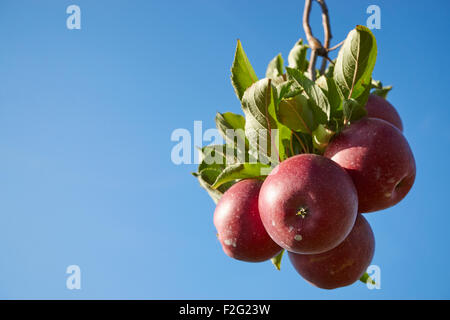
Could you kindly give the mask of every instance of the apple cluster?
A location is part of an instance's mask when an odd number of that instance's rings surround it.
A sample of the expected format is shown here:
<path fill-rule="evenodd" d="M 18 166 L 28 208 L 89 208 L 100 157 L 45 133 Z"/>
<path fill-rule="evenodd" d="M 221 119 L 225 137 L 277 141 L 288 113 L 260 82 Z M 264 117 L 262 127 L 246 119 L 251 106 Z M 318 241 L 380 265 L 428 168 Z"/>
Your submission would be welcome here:
<path fill-rule="evenodd" d="M 385 98 L 371 94 L 366 103 L 367 116 L 346 126 L 331 139 L 322 154 L 305 153 L 294 155 L 279 163 L 265 179 L 243 179 L 234 184 L 222 194 L 214 213 L 214 222 L 223 251 L 230 257 L 247 262 L 259 262 L 268 260 L 286 250 L 293 266 L 304 279 L 315 286 L 326 289 L 332 289 L 349 285 L 361 278 L 370 264 L 374 254 L 375 240 L 371 227 L 362 214 L 378 211 L 394 206 L 406 196 L 414 183 L 416 172 L 415 160 L 410 147 L 402 132 L 403 126 L 399 114 Z"/>
<path fill-rule="evenodd" d="M 307 54 L 311 47 L 298 40 L 290 52 L 286 65 L 281 53 L 270 61 L 263 79 L 258 78 L 239 40 L 231 70 L 231 81 L 245 116 L 229 112 L 216 114 L 216 125 L 225 143 L 201 148 L 202 160 L 194 176 L 217 204 L 214 214 L 214 222 L 221 245 L 228 256 L 242 261 L 257 262 L 269 260 L 279 269 L 283 253 L 287 252 L 293 266 L 303 278 L 317 287 L 331 289 L 350 285 L 359 279 L 369 281 L 367 270 L 374 255 L 375 241 L 372 229 L 363 215 L 389 208 L 400 202 L 412 188 L 416 173 L 414 156 L 403 132 L 403 124 L 397 110 L 385 99 L 392 86 L 384 86 L 372 77 L 378 51 L 376 39 L 368 27 L 359 25 L 349 32 L 336 57 L 326 68 L 328 59 L 324 59 L 320 69 L 315 69 L 315 59 L 307 60 Z"/>

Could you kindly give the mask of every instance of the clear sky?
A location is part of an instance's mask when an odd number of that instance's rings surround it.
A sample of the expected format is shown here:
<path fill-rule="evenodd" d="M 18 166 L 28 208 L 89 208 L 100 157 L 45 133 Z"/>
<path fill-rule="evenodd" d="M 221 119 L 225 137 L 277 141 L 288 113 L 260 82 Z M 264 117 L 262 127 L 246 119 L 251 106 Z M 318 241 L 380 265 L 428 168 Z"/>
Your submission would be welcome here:
<path fill-rule="evenodd" d="M 212 221 L 214 204 L 189 173 L 196 169 L 194 165 L 174 166 L 169 155 L 175 143 L 169 139 L 173 130 L 183 128 L 193 131 L 194 120 L 202 120 L 204 129 L 213 128 L 216 111 L 241 111 L 229 80 L 236 40 L 240 39 L 258 75 L 263 77 L 267 63 L 280 51 L 285 58 L 297 39 L 304 36 L 300 20 L 304 1 L 232 0 L 153 1 L 51 0 L 31 1 L 1 0 L 0 8 L 0 298 L 78 299 L 82 298 L 147 299 L 197 299 L 303 299 L 358 298 L 379 299 L 450 298 L 449 264 L 450 220 L 448 200 L 450 131 L 449 84 L 450 65 L 446 57 L 449 51 L 450 1 L 328 0 L 335 45 L 356 25 L 366 23 L 368 5 L 375 4 L 381 7 L 381 30 L 373 30 L 378 42 L 378 58 L 373 77 L 395 87 L 388 97 L 404 119 L 405 133 L 415 154 L 417 165 L 417 181 L 407 198 L 394 208 L 367 215 L 376 236 L 376 251 L 373 263 L 381 267 L 381 290 L 369 290 L 361 282 L 332 292 L 311 287 L 295 272 L 286 258 L 279 273 L 270 263 L 248 264 L 230 259 L 221 251 Z M 65 9 L 73 3 L 81 7 L 81 30 L 67 30 Z M 66 285 L 66 267 L 77 264 L 81 269 L 81 290 L 67 290 Z M 322 37 L 319 6 L 314 4 L 311 19 L 316 36 Z"/>

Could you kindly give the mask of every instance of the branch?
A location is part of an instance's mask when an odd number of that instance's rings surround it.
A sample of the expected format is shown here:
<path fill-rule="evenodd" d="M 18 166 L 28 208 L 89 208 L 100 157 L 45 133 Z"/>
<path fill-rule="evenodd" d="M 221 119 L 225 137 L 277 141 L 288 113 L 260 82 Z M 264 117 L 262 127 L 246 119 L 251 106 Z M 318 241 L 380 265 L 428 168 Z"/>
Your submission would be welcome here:
<path fill-rule="evenodd" d="M 305 0 L 305 5 L 303 15 L 303 26 L 306 36 L 309 45 L 311 49 L 311 56 L 308 69 L 309 76 L 311 80 L 315 81 L 315 66 L 318 52 L 317 51 L 323 47 L 319 40 L 313 36 L 312 31 L 310 25 L 309 18 L 311 11 L 311 6 L 312 0 Z"/>
<path fill-rule="evenodd" d="M 330 59 L 328 57 L 329 48 L 332 37 L 328 8 L 324 0 L 316 0 L 321 7 L 322 13 L 322 22 L 324 30 L 324 46 L 318 39 L 314 37 L 310 25 L 309 18 L 311 11 L 312 0 L 305 0 L 305 5 L 303 15 L 303 26 L 306 36 L 308 42 L 311 49 L 311 57 L 308 69 L 310 79 L 314 81 L 316 76 L 315 67 L 316 61 L 318 56 L 322 57 L 322 64 L 320 70 L 320 74 L 324 74 L 327 64 Z"/>
<path fill-rule="evenodd" d="M 326 50 L 329 52 L 333 51 L 337 49 L 344 44 L 345 40 L 342 41 L 336 45 Z"/>
<path fill-rule="evenodd" d="M 309 18 L 311 10 L 311 0 L 305 0 L 305 3 L 303 15 L 303 26 L 307 39 L 308 43 L 313 37 L 311 29 L 309 22 Z"/>
<path fill-rule="evenodd" d="M 308 70 L 308 72 L 312 81 L 315 81 L 316 77 L 316 69 L 315 67 L 318 55 L 318 50 L 312 50 L 311 52 L 309 65 Z"/>
<path fill-rule="evenodd" d="M 329 48 L 332 37 L 330 22 L 328 9 L 325 0 L 316 0 L 319 4 L 321 6 L 322 12 L 322 21 L 324 32 L 324 48 L 328 53 L 328 48 Z M 320 74 L 324 74 L 327 64 L 327 52 L 323 57 L 320 72 Z"/>
<path fill-rule="evenodd" d="M 327 6 L 325 2 L 325 0 L 316 0 L 319 4 L 321 6 L 322 12 L 322 20 L 324 31 L 324 48 L 327 49 L 329 48 L 330 42 L 333 36 L 332 36 L 330 24 L 329 14 Z"/>

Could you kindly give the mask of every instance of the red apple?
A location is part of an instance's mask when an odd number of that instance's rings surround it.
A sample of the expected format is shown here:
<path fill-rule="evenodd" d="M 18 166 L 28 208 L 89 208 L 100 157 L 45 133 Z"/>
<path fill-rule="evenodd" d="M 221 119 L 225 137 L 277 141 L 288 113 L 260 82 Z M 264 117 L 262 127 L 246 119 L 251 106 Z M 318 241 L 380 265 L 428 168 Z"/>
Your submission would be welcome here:
<path fill-rule="evenodd" d="M 218 203 L 214 213 L 214 224 L 218 232 L 218 238 L 222 246 L 225 253 L 232 258 L 249 262 L 259 262 L 267 260 L 273 257 L 279 253 L 281 249 L 270 237 L 267 233 L 261 221 L 258 209 L 258 198 L 262 183 L 262 181 L 253 179 L 249 179 L 238 182 L 225 192 Z"/>
<path fill-rule="evenodd" d="M 261 189 L 259 199 L 259 209 L 262 221 L 267 231 L 274 241 L 279 245 L 289 251 L 308 254 L 325 252 L 339 245 L 350 232 L 355 222 L 358 204 L 356 190 L 348 174 L 334 162 L 322 156 L 311 154 L 302 154 L 290 158 L 280 163 L 266 179 Z"/>
<path fill-rule="evenodd" d="M 371 118 L 376 118 L 384 120 L 390 123 L 401 131 L 403 131 L 403 126 L 402 121 L 397 111 L 387 100 L 382 97 L 372 94 L 371 94 L 366 105 L 367 116 Z"/>
<path fill-rule="evenodd" d="M 416 171 L 414 156 L 406 139 L 398 129 L 384 120 L 371 118 L 363 118 L 345 129 L 332 140 L 323 154 L 345 168 L 352 178 L 358 193 L 359 205 L 358 212 L 363 213 L 381 210 L 393 206 L 403 199 L 409 191 L 414 183 Z"/>
<path fill-rule="evenodd" d="M 307 255 L 297 254 L 289 252 L 289 258 L 294 267 L 301 276 L 310 283 L 320 288 L 327 289 L 333 289 L 349 285 L 360 279 L 367 269 L 374 255 L 375 243 L 374 235 L 370 226 L 366 219 L 362 216 L 358 214 L 354 227 L 348 236 L 340 245 L 333 249 L 324 253 L 312 255 Z"/>

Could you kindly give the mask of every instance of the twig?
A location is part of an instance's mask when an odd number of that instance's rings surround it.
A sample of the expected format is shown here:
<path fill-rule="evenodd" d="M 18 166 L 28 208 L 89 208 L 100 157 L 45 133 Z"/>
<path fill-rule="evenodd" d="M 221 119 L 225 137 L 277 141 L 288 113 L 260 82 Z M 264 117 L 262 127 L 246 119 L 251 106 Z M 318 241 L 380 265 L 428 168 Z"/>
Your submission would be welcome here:
<path fill-rule="evenodd" d="M 324 48 L 326 51 L 325 55 L 323 56 L 322 63 L 320 71 L 320 74 L 324 74 L 325 70 L 327 66 L 327 57 L 328 48 L 329 48 L 332 37 L 330 22 L 328 9 L 325 0 L 316 0 L 319 4 L 321 6 L 322 12 L 322 21 L 324 32 Z"/>
<path fill-rule="evenodd" d="M 327 50 L 329 52 L 333 51 L 337 49 L 344 44 L 345 40 L 342 41 L 336 45 L 332 47 Z"/>
<path fill-rule="evenodd" d="M 332 60 L 327 56 L 323 57 L 325 59 L 329 62 L 331 63 L 329 64 L 335 65 L 335 62 Z"/>
<path fill-rule="evenodd" d="M 318 50 L 323 47 L 319 40 L 313 36 L 309 21 L 309 17 L 311 12 L 311 8 L 312 0 L 305 0 L 305 5 L 303 15 L 303 26 L 306 36 L 308 42 L 311 49 L 311 55 L 309 64 L 308 69 L 309 76 L 311 80 L 315 81 L 316 76 L 315 67 L 316 62 L 317 58 Z"/>
<path fill-rule="evenodd" d="M 328 50 L 332 37 L 333 37 L 331 31 L 330 23 L 329 14 L 327 6 L 325 2 L 325 0 L 316 0 L 319 4 L 321 6 L 322 12 L 322 20 L 324 31 L 324 48 Z"/>
<path fill-rule="evenodd" d="M 316 61 L 318 56 L 322 57 L 322 64 L 320 70 L 320 74 L 324 74 L 325 70 L 327 66 L 327 62 L 331 60 L 328 57 L 328 52 L 331 51 L 329 48 L 332 37 L 329 15 L 328 9 L 325 0 L 316 0 L 321 7 L 322 13 L 322 22 L 324 30 L 324 46 L 318 39 L 314 37 L 311 29 L 309 21 L 309 17 L 311 12 L 311 8 L 312 0 L 305 0 L 305 5 L 303 15 L 303 26 L 306 36 L 309 45 L 311 49 L 311 56 L 308 71 L 311 80 L 315 81 L 316 75 L 315 67 Z"/>

